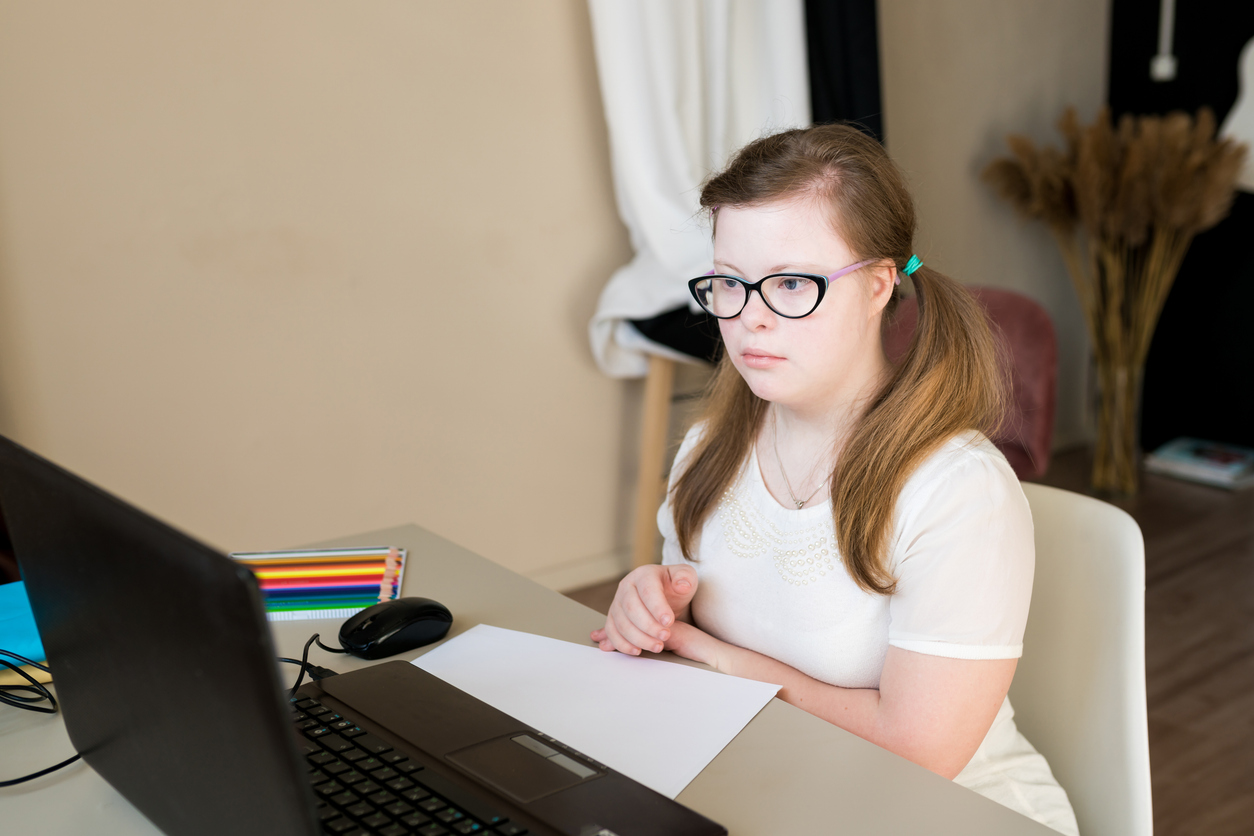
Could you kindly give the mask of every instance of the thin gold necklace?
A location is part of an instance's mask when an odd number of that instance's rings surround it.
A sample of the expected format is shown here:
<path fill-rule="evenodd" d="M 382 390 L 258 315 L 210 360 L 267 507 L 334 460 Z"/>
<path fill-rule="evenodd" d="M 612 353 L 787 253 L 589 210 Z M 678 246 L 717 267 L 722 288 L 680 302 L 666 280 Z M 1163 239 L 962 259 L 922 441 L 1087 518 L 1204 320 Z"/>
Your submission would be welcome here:
<path fill-rule="evenodd" d="M 776 414 L 772 412 L 773 447 L 781 473 L 784 479 L 787 491 L 791 501 L 795 504 L 797 510 L 802 509 L 824 486 L 830 478 L 830 476 L 824 479 L 809 496 L 802 500 L 798 500 L 792 488 L 784 467 L 778 448 L 778 423 Z M 812 477 L 815 468 L 819 465 L 817 461 L 806 478 Z"/>

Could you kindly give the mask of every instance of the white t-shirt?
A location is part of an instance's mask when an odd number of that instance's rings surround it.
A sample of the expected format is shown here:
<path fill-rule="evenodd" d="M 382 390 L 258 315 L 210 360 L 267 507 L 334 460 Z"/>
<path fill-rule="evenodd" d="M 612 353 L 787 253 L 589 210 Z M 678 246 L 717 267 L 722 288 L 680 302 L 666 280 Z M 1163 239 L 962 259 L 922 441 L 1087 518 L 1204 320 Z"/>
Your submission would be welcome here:
<path fill-rule="evenodd" d="M 691 608 L 696 625 L 724 641 L 771 656 L 821 681 L 846 688 L 877 688 L 889 645 L 925 654 L 967 659 L 1019 658 L 1030 603 L 1034 561 L 1032 516 L 1018 481 L 1004 457 L 983 435 L 973 431 L 951 438 L 917 468 L 899 493 L 889 545 L 889 570 L 898 583 L 894 595 L 876 595 L 862 590 L 846 572 L 837 549 L 830 501 L 799 510 L 784 507 L 767 492 L 754 451 L 705 524 L 693 548 L 699 583 Z M 955 781 L 1065 833 L 1078 832 L 1070 805 L 1042 758 L 1018 732 L 1007 700 L 976 755 Z M 668 502 L 663 504 L 657 518 L 664 537 L 663 564 L 684 563 Z M 689 431 L 672 467 L 672 485 L 700 436 L 700 426 Z"/>

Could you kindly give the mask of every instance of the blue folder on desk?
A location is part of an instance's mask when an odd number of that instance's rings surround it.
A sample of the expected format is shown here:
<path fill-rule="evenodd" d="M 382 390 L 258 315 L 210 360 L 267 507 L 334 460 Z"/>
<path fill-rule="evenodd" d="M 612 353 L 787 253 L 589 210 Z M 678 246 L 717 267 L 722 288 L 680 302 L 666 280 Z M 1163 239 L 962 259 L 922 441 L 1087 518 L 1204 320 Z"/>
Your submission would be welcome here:
<path fill-rule="evenodd" d="M 44 651 L 26 592 L 24 582 L 18 582 L 0 585 L 0 650 L 6 650 L 36 662 L 42 662 L 45 658 Z"/>

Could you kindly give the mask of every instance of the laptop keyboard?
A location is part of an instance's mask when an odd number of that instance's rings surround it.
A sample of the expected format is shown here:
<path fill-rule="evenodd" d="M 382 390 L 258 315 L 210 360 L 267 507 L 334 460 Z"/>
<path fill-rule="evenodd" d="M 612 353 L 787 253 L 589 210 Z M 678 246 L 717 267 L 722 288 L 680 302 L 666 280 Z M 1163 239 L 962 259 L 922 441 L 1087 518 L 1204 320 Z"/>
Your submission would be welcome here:
<path fill-rule="evenodd" d="M 309 765 L 309 780 L 318 803 L 317 810 L 323 833 L 338 836 L 401 836 L 406 833 L 421 836 L 480 834 L 484 836 L 524 836 L 528 828 L 511 821 L 489 801 L 480 798 L 414 762 L 380 738 L 363 730 L 353 721 L 310 698 L 296 698 L 292 700 L 293 719 Z"/>

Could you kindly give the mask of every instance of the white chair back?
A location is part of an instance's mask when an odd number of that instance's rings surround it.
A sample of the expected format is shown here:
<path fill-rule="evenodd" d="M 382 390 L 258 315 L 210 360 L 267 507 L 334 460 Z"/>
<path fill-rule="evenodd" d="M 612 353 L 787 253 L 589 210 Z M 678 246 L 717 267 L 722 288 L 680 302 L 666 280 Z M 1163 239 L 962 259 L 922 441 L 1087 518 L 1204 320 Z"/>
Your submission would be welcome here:
<path fill-rule="evenodd" d="M 1149 836 L 1153 834 L 1145 679 L 1144 626 L 1144 545 L 1139 527 L 1128 514 L 1113 506 L 1085 496 L 1035 484 L 1023 484 L 1034 519 L 1036 552 L 1035 582 L 1023 653 L 1009 694 L 1022 733 L 1044 755 L 1073 804 L 1082 836 Z"/>

